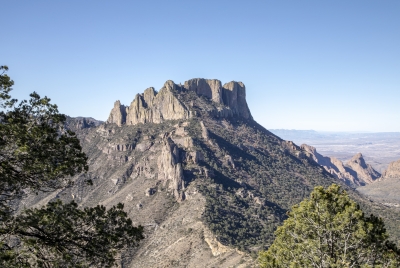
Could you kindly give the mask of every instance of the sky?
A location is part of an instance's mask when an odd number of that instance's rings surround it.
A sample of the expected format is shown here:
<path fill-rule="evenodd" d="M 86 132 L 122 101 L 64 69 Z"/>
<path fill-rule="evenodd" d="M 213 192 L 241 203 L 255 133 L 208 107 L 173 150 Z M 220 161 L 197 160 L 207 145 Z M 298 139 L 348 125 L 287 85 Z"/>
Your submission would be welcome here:
<path fill-rule="evenodd" d="M 116 99 L 128 106 L 136 95 L 151 86 L 159 90 L 168 79 L 178 84 L 193 78 L 219 79 L 224 83 L 234 80 L 246 84 L 247 102 L 255 120 L 268 129 L 311 129 L 319 131 L 345 131 L 400 132 L 400 0 L 372 1 L 366 0 L 354 1 L 274 1 L 205 1 L 112 1 L 76 0 L 62 1 L 52 0 L 18 1 L 0 0 L 1 14 L 0 65 L 9 65 L 8 75 L 15 81 L 13 97 L 26 100 L 32 91 L 50 97 L 62 113 L 72 116 L 86 116 L 106 121 Z"/>

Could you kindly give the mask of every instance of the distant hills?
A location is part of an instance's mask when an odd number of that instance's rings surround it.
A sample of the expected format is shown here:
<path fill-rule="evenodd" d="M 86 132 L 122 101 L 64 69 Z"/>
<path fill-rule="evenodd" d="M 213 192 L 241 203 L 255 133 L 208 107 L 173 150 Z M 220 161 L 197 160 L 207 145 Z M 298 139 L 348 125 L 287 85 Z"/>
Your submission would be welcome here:
<path fill-rule="evenodd" d="M 400 132 L 359 133 L 347 132 L 320 132 L 312 130 L 292 130 L 272 129 L 269 131 L 286 140 L 290 140 L 297 144 L 307 144 L 317 148 L 318 152 L 325 156 L 334 157 L 343 162 L 347 162 L 356 154 L 360 152 L 362 153 L 364 159 L 377 171 L 381 173 L 388 168 L 389 163 L 400 159 Z"/>

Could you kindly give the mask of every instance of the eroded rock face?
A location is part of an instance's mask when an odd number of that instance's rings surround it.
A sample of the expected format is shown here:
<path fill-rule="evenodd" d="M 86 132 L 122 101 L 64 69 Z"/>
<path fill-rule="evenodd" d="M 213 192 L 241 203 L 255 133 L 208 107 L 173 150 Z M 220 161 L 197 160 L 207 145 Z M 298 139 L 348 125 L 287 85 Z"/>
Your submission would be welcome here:
<path fill-rule="evenodd" d="M 221 81 L 214 79 L 205 79 L 199 78 L 186 81 L 183 86 L 179 86 L 170 80 L 165 83 L 163 87 L 158 93 L 151 87 L 145 90 L 143 94 L 137 94 L 129 107 L 122 106 L 119 101 L 115 102 L 114 106 L 107 121 L 109 123 L 114 123 L 121 127 L 122 124 L 131 125 L 135 125 L 141 123 L 161 123 L 167 120 L 173 120 L 188 119 L 197 113 L 192 110 L 193 106 L 193 102 L 184 102 L 179 95 L 184 91 L 194 91 L 197 95 L 206 97 L 218 106 L 212 108 L 200 107 L 211 115 L 220 118 L 225 118 L 235 116 L 242 117 L 246 119 L 253 119 L 247 105 L 245 87 L 243 83 L 233 81 L 221 86 Z"/>
<path fill-rule="evenodd" d="M 223 99 L 225 105 L 231 108 L 234 114 L 242 117 L 248 119 L 252 118 L 251 115 L 250 111 L 247 105 L 246 98 L 246 92 L 244 84 L 241 82 L 237 82 L 233 81 L 228 83 L 224 84 Z"/>
<path fill-rule="evenodd" d="M 190 90 L 194 91 L 199 95 L 205 96 L 215 102 L 223 104 L 222 93 L 222 88 L 221 81 L 214 79 L 208 79 L 196 78 L 198 79 L 193 79 L 189 80 L 184 83 L 184 87 L 188 90 Z"/>
<path fill-rule="evenodd" d="M 380 176 L 379 172 L 373 169 L 372 166 L 366 163 L 361 153 L 356 154 L 353 158 L 344 165 L 340 160 L 334 157 L 325 157 L 318 153 L 314 147 L 304 144 L 300 147 L 305 151 L 306 155 L 317 163 L 324 167 L 326 171 L 327 171 L 335 177 L 349 184 L 360 186 L 372 183 L 374 181 Z"/>
<path fill-rule="evenodd" d="M 382 179 L 391 178 L 400 178 L 400 160 L 396 160 L 398 161 L 391 162 L 388 167 L 384 172 L 382 175 Z"/>
<path fill-rule="evenodd" d="M 185 188 L 185 183 L 183 175 L 183 170 L 181 161 L 181 157 L 179 149 L 173 141 L 169 138 L 165 138 L 163 142 L 163 147 L 160 155 L 158 161 L 158 167 L 159 171 L 158 176 L 159 179 L 165 181 L 169 180 L 170 182 L 169 186 L 173 191 L 175 197 L 177 201 L 182 201 L 186 198 L 183 191 Z"/>
<path fill-rule="evenodd" d="M 190 116 L 189 111 L 183 103 L 179 101 L 172 91 L 174 90 L 176 85 L 171 81 L 167 81 L 162 89 L 157 93 L 152 87 L 145 90 L 144 94 L 137 94 L 127 111 L 126 125 L 135 125 L 139 123 L 160 123 L 165 120 L 188 119 Z"/>
<path fill-rule="evenodd" d="M 345 164 L 348 166 L 357 173 L 357 177 L 361 180 L 365 182 L 367 184 L 371 183 L 381 176 L 381 174 L 375 170 L 373 168 L 371 165 L 366 163 L 361 153 L 358 153 L 350 160 Z"/>
<path fill-rule="evenodd" d="M 107 123 L 114 123 L 120 126 L 126 122 L 126 116 L 127 116 L 126 112 L 126 108 L 123 104 L 122 106 L 119 100 L 117 100 L 114 104 L 114 108 L 111 110 Z"/>

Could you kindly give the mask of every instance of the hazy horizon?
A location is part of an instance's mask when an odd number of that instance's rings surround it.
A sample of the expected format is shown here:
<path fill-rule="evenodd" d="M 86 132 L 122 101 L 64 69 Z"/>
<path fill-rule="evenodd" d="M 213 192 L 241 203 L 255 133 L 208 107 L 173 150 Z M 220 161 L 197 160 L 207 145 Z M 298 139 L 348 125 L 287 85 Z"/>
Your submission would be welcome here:
<path fill-rule="evenodd" d="M 51 98 L 59 107 L 60 112 L 75 117 L 79 115 L 105 121 L 116 99 L 128 106 L 137 94 L 152 86 L 158 91 L 168 79 L 178 84 L 193 78 L 219 79 L 224 83 L 234 80 L 241 81 L 246 85 L 248 105 L 255 120 L 268 129 L 316 129 L 320 131 L 351 132 L 400 132 L 400 115 L 400 34 L 400 1 L 339 1 L 331 2 L 309 1 L 265 1 L 255 2 L 225 1 L 203 1 L 197 4 L 185 1 L 118 2 L 78 1 L 59 2 L 39 0 L 34 2 L 2 1 L 3 42 L 0 51 L 0 65 L 9 65 L 9 74 L 15 82 L 13 97 L 25 100 L 32 91 Z"/>

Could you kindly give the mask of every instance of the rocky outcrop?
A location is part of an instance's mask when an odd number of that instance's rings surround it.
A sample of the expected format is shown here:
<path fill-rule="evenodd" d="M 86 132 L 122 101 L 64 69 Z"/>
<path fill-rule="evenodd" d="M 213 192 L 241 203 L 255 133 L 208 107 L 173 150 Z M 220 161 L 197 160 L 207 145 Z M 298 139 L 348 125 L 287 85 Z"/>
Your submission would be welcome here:
<path fill-rule="evenodd" d="M 126 122 L 126 118 L 127 114 L 126 112 L 126 108 L 123 104 L 122 106 L 119 100 L 117 100 L 114 104 L 114 108 L 111 110 L 107 123 L 114 123 L 120 126 Z"/>
<path fill-rule="evenodd" d="M 378 178 L 379 178 L 381 174 L 375 170 L 373 168 L 371 165 L 366 163 L 361 153 L 358 153 L 350 160 L 345 164 L 357 173 L 357 178 L 361 181 L 365 182 L 366 184 L 370 184 Z"/>
<path fill-rule="evenodd" d="M 325 170 L 331 174 L 336 178 L 350 184 L 357 186 L 362 186 L 371 183 L 377 179 L 380 175 L 377 171 L 372 168 L 372 166 L 366 163 L 361 153 L 356 154 L 353 158 L 344 165 L 342 161 L 334 157 L 327 157 L 323 156 L 317 152 L 315 148 L 304 143 L 301 147 L 309 158 L 325 168 Z"/>
<path fill-rule="evenodd" d="M 221 83 L 221 81 L 214 79 L 208 79 L 196 78 L 198 79 L 193 79 L 189 80 L 184 83 L 184 87 L 188 90 L 190 90 L 194 91 L 199 95 L 204 96 L 213 101 L 217 103 L 223 103 L 223 97 L 222 93 L 223 89 Z"/>
<path fill-rule="evenodd" d="M 221 81 L 214 79 L 204 79 L 198 78 L 186 81 L 183 86 L 177 85 L 171 80 L 167 81 L 158 93 L 153 87 L 148 88 L 141 94 L 137 94 L 129 107 L 122 105 L 119 101 L 115 102 L 114 106 L 107 121 L 109 123 L 114 123 L 121 127 L 122 124 L 131 125 L 135 125 L 141 123 L 161 123 L 167 120 L 187 119 L 192 117 L 197 113 L 188 107 L 193 107 L 193 101 L 188 101 L 185 103 L 180 95 L 184 91 L 194 91 L 198 96 L 203 96 L 212 101 L 213 105 L 217 104 L 217 106 L 211 108 L 199 107 L 214 117 L 225 118 L 235 116 L 247 119 L 252 119 L 246 100 L 246 93 L 244 83 L 232 81 L 222 86 Z"/>
<path fill-rule="evenodd" d="M 189 111 L 183 103 L 179 101 L 172 91 L 177 87 L 172 81 L 167 81 L 162 89 L 157 93 L 152 87 L 145 90 L 143 94 L 137 94 L 135 98 L 132 102 L 127 111 L 126 125 L 135 125 L 139 123 L 160 123 L 166 120 L 188 119 L 190 115 Z"/>
<path fill-rule="evenodd" d="M 398 160 L 390 163 L 388 167 L 383 173 L 381 179 L 394 178 L 400 178 L 400 160 Z"/>
<path fill-rule="evenodd" d="M 158 178 L 163 181 L 170 181 L 169 185 L 174 194 L 177 201 L 182 201 L 186 198 L 183 191 L 185 188 L 185 183 L 183 175 L 183 170 L 181 161 L 181 157 L 179 149 L 174 142 L 170 138 L 166 138 L 163 142 L 163 146 L 158 161 L 158 170 L 159 168 Z"/>
<path fill-rule="evenodd" d="M 241 82 L 232 81 L 221 86 L 221 81 L 214 79 L 204 79 L 198 78 L 196 79 L 192 79 L 185 82 L 184 87 L 188 90 L 194 91 L 198 94 L 206 97 L 214 102 L 226 106 L 230 109 L 228 110 L 221 109 L 217 110 L 216 114 L 221 117 L 237 116 L 242 117 L 246 119 L 252 119 L 252 117 L 246 101 L 246 92 L 245 85 Z"/>
<path fill-rule="evenodd" d="M 231 108 L 234 114 L 235 115 L 240 116 L 247 119 L 251 119 L 252 117 L 246 101 L 246 92 L 244 84 L 242 82 L 238 82 L 232 81 L 233 82 L 226 83 L 223 87 L 223 100 L 225 105 Z"/>

